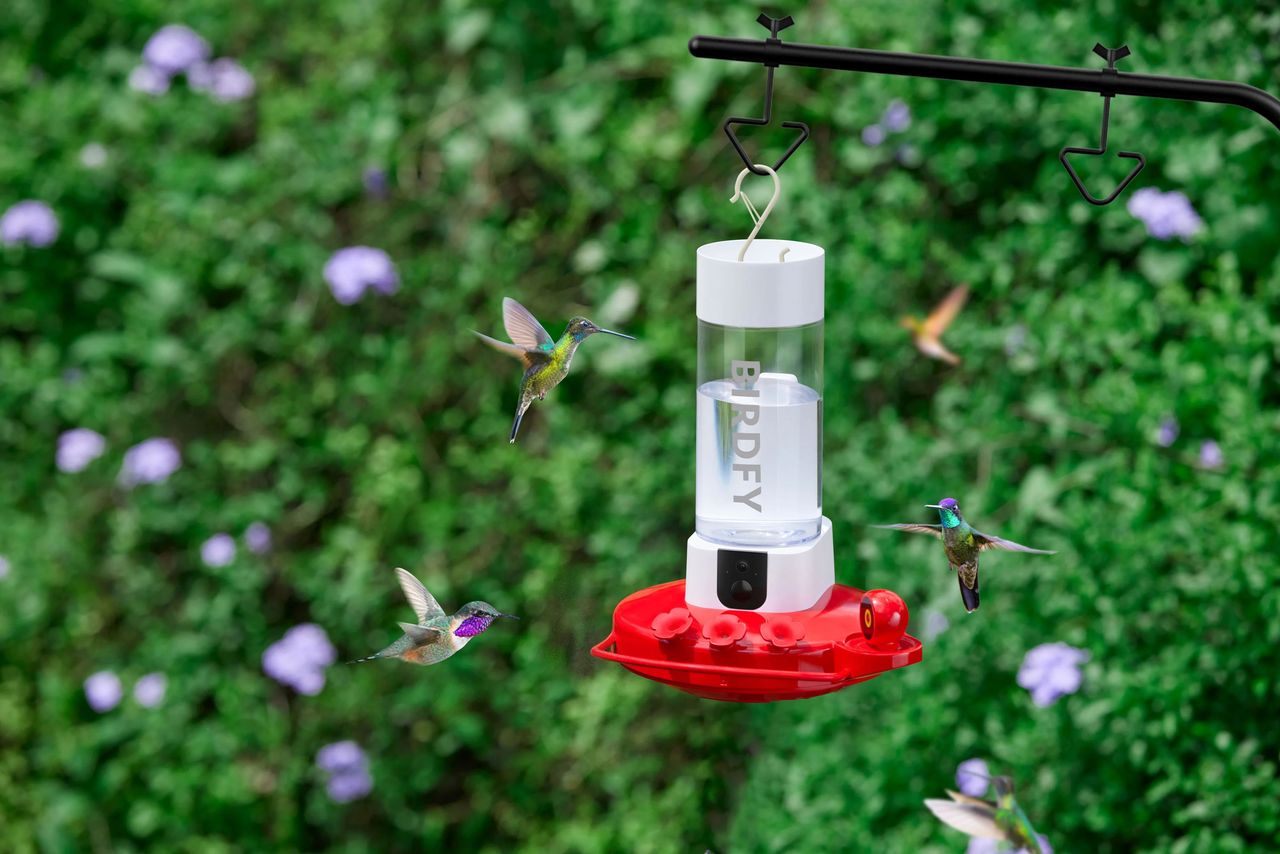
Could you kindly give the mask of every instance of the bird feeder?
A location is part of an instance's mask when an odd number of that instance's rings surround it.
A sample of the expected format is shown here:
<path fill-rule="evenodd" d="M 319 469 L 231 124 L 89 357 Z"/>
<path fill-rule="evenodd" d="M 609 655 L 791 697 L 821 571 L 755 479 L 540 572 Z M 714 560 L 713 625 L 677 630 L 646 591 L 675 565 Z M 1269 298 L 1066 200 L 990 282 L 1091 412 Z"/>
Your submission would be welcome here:
<path fill-rule="evenodd" d="M 814 697 L 920 661 L 923 644 L 906 634 L 908 611 L 900 597 L 888 590 L 867 590 L 836 583 L 833 525 L 822 513 L 822 381 L 825 251 L 812 243 L 746 239 L 706 244 L 697 251 L 698 379 L 696 395 L 696 529 L 687 544 L 685 578 L 633 593 L 616 606 L 611 634 L 591 650 L 595 656 L 622 664 L 634 673 L 705 698 L 737 702 L 761 702 Z"/>

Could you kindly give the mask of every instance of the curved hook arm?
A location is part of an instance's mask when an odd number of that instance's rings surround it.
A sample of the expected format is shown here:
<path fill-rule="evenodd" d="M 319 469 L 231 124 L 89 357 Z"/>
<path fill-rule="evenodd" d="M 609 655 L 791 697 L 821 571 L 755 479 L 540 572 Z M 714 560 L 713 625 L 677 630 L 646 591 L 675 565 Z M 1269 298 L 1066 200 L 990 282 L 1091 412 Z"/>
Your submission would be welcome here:
<path fill-rule="evenodd" d="M 755 238 L 780 197 L 780 180 L 775 170 L 766 165 L 760 164 L 755 164 L 756 169 L 762 170 L 762 174 L 768 174 L 772 179 L 774 187 L 773 194 L 762 212 L 758 212 L 748 197 L 740 188 L 747 173 L 756 171 L 750 168 L 745 168 L 739 173 L 735 182 L 734 193 L 729 202 L 734 203 L 741 197 L 746 208 L 754 223 L 754 227 L 740 249 L 737 258 L 738 262 L 743 262 L 746 251 Z"/>
<path fill-rule="evenodd" d="M 1108 90 L 1101 93 L 1104 98 L 1104 107 L 1102 115 L 1100 133 L 1100 142 L 1098 148 L 1072 147 L 1064 147 L 1059 154 L 1059 159 L 1067 171 L 1073 183 L 1086 201 L 1097 206 L 1105 206 L 1116 199 L 1145 166 L 1145 158 L 1139 152 L 1123 151 L 1119 153 L 1120 158 L 1137 159 L 1137 164 L 1110 195 L 1103 198 L 1094 197 L 1085 187 L 1068 158 L 1068 154 L 1082 154 L 1092 156 L 1101 156 L 1107 151 L 1111 100 L 1115 93 Z M 1126 45 L 1116 49 L 1108 48 L 1099 43 L 1093 47 L 1094 53 L 1107 60 L 1108 66 L 1105 72 L 1115 76 L 1115 62 L 1130 55 L 1131 51 Z"/>

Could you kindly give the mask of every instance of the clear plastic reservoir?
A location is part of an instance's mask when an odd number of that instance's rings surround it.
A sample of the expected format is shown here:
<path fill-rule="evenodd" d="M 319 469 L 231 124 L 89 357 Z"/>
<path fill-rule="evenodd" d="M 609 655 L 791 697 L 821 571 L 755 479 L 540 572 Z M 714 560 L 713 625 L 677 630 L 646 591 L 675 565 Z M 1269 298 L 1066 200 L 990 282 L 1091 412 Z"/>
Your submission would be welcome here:
<path fill-rule="evenodd" d="M 713 324 L 700 319 L 698 333 L 696 532 L 704 538 L 718 543 L 746 546 L 789 546 L 810 541 L 820 533 L 822 514 L 822 376 L 823 322 L 819 321 L 799 326 L 774 328 L 746 328 Z"/>

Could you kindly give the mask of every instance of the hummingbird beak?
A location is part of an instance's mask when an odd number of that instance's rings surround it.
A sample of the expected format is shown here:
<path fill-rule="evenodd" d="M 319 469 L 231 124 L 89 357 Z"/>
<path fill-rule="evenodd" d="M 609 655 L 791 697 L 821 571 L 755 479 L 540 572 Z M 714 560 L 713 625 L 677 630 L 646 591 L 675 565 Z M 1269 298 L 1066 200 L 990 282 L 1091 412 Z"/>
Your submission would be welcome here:
<path fill-rule="evenodd" d="M 614 331 L 597 327 L 596 327 L 595 331 L 616 336 L 619 337 L 630 340 L 638 340 L 633 336 Z"/>
<path fill-rule="evenodd" d="M 925 505 L 926 508 L 939 509 L 944 509 L 939 505 L 935 505 L 929 504 L 931 505 Z"/>
<path fill-rule="evenodd" d="M 515 620 L 519 620 L 519 617 L 511 614 L 499 613 L 497 616 L 500 618 L 507 618 Z"/>

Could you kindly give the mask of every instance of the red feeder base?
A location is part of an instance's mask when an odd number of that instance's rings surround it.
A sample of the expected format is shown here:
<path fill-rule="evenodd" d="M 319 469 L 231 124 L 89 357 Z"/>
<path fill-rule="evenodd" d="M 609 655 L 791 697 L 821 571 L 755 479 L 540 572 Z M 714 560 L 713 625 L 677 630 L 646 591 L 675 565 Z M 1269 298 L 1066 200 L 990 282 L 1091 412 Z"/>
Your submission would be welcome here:
<path fill-rule="evenodd" d="M 829 693 L 921 660 L 923 645 L 904 631 L 907 617 L 905 605 L 889 625 L 879 598 L 872 593 L 864 607 L 864 591 L 836 584 L 808 611 L 784 614 L 708 609 L 690 606 L 685 602 L 685 581 L 679 580 L 642 590 L 621 600 L 614 613 L 612 633 L 590 650 L 594 656 L 619 663 L 636 674 L 703 698 L 733 702 L 764 702 L 807 698 Z"/>

